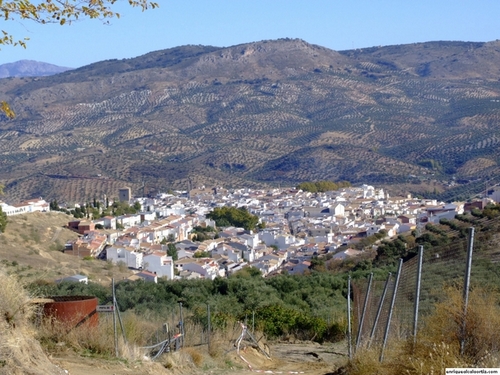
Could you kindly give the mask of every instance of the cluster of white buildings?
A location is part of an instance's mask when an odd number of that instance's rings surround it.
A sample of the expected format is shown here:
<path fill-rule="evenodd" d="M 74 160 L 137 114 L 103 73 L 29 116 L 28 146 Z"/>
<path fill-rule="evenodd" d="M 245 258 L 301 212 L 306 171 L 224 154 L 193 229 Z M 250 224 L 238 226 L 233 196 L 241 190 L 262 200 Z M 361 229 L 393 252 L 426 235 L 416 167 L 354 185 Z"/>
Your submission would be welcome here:
<path fill-rule="evenodd" d="M 46 212 L 50 211 L 50 204 L 41 198 L 33 199 L 21 202 L 17 204 L 10 205 L 0 200 L 0 206 L 2 210 L 7 216 L 11 216 L 20 214 L 38 212 Z"/>
<path fill-rule="evenodd" d="M 309 268 L 311 257 L 331 253 L 334 260 L 358 255 L 359 251 L 351 249 L 339 253 L 339 249 L 383 230 L 389 238 L 424 226 L 428 222 L 438 222 L 442 218 L 452 218 L 463 211 L 464 204 L 443 204 L 433 200 L 410 197 L 391 197 L 382 190 L 366 185 L 323 193 L 310 193 L 295 189 L 271 189 L 267 190 L 208 188 L 203 187 L 186 192 L 178 192 L 174 195 L 162 194 L 154 198 L 137 198 L 129 203 L 140 202 L 142 210 L 139 214 L 94 219 L 93 223 L 102 225 L 107 236 L 106 258 L 113 263 L 123 262 L 129 268 L 141 271 L 137 273 L 145 278 L 164 277 L 168 279 L 183 278 L 207 278 L 224 277 L 247 266 L 252 266 L 260 270 L 264 276 L 276 272 L 302 273 Z M 205 216 L 215 208 L 223 206 L 244 207 L 251 213 L 258 216 L 265 228 L 254 232 L 232 227 L 217 232 L 217 238 L 196 242 L 190 239 L 194 227 L 215 227 L 215 223 Z M 179 258 L 174 261 L 167 253 L 166 239 L 174 240 Z"/>
<path fill-rule="evenodd" d="M 301 273 L 308 269 L 312 257 L 330 253 L 332 258 L 341 260 L 360 253 L 352 249 L 339 251 L 340 246 L 347 246 L 383 230 L 389 238 L 421 228 L 428 222 L 438 223 L 441 218 L 451 219 L 464 211 L 464 203 L 446 204 L 428 199 L 420 199 L 409 196 L 403 197 L 391 197 L 381 189 L 365 185 L 322 193 L 311 193 L 295 189 L 270 189 L 266 190 L 209 188 L 203 187 L 186 192 L 178 192 L 174 195 L 162 194 L 154 198 L 139 198 L 129 201 L 141 203 L 142 212 L 118 217 L 106 217 L 90 221 L 71 222 L 69 226 L 83 234 L 78 244 L 70 246 L 73 254 L 84 254 L 85 238 L 100 251 L 103 247 L 96 242 L 94 232 L 106 237 L 106 259 L 116 264 L 121 262 L 137 272 L 134 276 L 153 281 L 160 277 L 169 279 L 182 278 L 207 278 L 224 277 L 247 266 L 252 266 L 260 270 L 263 276 L 284 270 L 290 273 Z M 266 226 L 257 232 L 246 231 L 241 228 L 222 228 L 214 238 L 200 242 L 192 242 L 193 227 L 215 227 L 215 223 L 205 216 L 215 208 L 223 206 L 244 207 L 251 213 L 258 216 L 260 222 Z M 29 201 L 16 209 L 28 212 L 49 210 L 46 201 Z M 175 243 L 178 259 L 174 261 L 167 253 L 167 240 Z M 1 205 L 8 216 L 15 213 L 14 206 Z M 95 251 L 88 251 L 90 256 L 103 257 Z"/>

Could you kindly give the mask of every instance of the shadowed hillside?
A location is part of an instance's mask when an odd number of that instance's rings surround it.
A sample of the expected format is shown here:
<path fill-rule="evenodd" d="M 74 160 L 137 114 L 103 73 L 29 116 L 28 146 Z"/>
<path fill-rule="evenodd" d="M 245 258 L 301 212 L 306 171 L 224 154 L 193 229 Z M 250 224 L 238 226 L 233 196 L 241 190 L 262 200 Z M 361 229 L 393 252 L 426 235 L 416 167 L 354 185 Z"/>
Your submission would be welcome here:
<path fill-rule="evenodd" d="M 295 38 L 252 43 L 225 48 L 202 46 L 185 46 L 151 53 L 132 59 L 104 61 L 53 76 L 36 78 L 9 78 L 1 80 L 0 96 L 9 102 L 18 116 L 13 120 L 0 119 L 0 178 L 8 198 L 17 199 L 34 196 L 70 201 L 89 199 L 104 194 L 115 196 L 119 187 L 130 184 L 136 193 L 144 181 L 146 193 L 201 184 L 232 186 L 292 185 L 305 180 L 344 180 L 382 185 L 410 183 L 422 191 L 428 184 L 427 178 L 449 180 L 453 177 L 467 185 L 459 193 L 484 189 L 484 181 L 499 182 L 499 133 L 497 125 L 500 118 L 500 43 L 434 42 L 336 52 Z"/>

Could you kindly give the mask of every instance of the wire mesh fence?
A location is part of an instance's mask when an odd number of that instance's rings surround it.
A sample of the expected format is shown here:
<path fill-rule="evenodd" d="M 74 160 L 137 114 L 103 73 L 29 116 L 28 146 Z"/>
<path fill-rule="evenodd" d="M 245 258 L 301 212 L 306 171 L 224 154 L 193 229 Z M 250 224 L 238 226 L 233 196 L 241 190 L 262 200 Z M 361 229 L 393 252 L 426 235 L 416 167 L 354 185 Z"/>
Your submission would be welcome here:
<path fill-rule="evenodd" d="M 369 281 L 364 283 L 357 283 L 353 284 L 354 308 L 354 322 L 353 326 L 357 328 L 355 332 L 356 347 L 364 346 L 368 346 L 377 341 L 383 336 L 384 326 L 387 321 L 390 304 L 390 295 L 392 290 L 394 290 L 394 279 L 389 274 L 388 281 L 372 281 L 370 289 L 368 290 Z"/>
<path fill-rule="evenodd" d="M 436 303 L 444 300 L 444 291 L 447 286 L 459 284 L 464 287 L 464 298 L 469 288 L 469 275 L 479 279 L 485 277 L 484 272 L 485 267 L 468 267 L 468 254 L 472 254 L 474 230 L 470 228 L 467 238 L 458 238 L 451 243 L 426 249 L 422 245 L 418 247 L 417 255 L 401 263 L 397 275 L 389 275 L 385 282 L 381 280 L 373 281 L 371 276 L 367 279 L 352 284 L 353 295 L 353 328 L 352 339 L 356 350 L 374 345 L 385 346 L 387 341 L 393 339 L 405 339 L 413 337 L 417 339 L 417 331 L 422 322 L 424 317 L 432 313 Z M 482 261 L 491 262 L 491 252 L 483 256 L 479 253 L 475 259 L 477 266 Z"/>

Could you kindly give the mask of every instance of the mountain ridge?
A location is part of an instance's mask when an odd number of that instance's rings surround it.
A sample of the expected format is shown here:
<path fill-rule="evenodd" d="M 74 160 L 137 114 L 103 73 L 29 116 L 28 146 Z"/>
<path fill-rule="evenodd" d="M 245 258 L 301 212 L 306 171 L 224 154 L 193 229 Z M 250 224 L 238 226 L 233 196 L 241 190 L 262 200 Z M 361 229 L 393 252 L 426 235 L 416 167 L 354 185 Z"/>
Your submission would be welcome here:
<path fill-rule="evenodd" d="M 0 96 L 9 102 L 18 116 L 12 121 L 0 119 L 0 154 L 5 161 L 0 171 L 7 195 L 14 199 L 40 195 L 50 198 L 57 192 L 59 200 L 77 201 L 103 195 L 114 196 L 119 187 L 129 185 L 138 190 L 144 180 L 147 192 L 205 184 L 261 187 L 296 183 L 304 180 L 339 179 L 377 184 L 412 184 L 408 189 L 425 189 L 430 177 L 442 181 L 442 187 L 454 179 L 470 181 L 494 181 L 500 175 L 497 121 L 500 117 L 500 82 L 500 42 L 433 42 L 371 48 L 338 52 L 297 39 L 282 39 L 241 44 L 229 47 L 185 46 L 152 52 L 132 59 L 108 60 L 47 77 L 3 79 Z"/>
<path fill-rule="evenodd" d="M 51 75 L 57 74 L 72 69 L 72 68 L 58 66 L 53 64 L 32 60 L 20 60 L 15 62 L 0 64 L 0 78 L 19 77 L 35 77 Z"/>

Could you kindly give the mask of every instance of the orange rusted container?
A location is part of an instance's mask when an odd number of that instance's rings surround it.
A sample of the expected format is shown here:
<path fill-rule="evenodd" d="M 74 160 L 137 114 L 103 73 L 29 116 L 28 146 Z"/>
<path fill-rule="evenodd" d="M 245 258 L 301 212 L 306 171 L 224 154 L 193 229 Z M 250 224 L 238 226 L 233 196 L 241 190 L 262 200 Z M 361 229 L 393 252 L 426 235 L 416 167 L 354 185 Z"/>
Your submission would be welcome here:
<path fill-rule="evenodd" d="M 98 324 L 98 315 L 96 311 L 98 300 L 95 296 L 53 296 L 55 297 L 48 297 L 55 302 L 44 303 L 43 316 L 53 321 L 54 324 L 62 324 L 67 329 L 71 329 L 79 326 L 96 327 Z"/>

